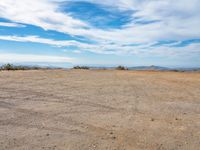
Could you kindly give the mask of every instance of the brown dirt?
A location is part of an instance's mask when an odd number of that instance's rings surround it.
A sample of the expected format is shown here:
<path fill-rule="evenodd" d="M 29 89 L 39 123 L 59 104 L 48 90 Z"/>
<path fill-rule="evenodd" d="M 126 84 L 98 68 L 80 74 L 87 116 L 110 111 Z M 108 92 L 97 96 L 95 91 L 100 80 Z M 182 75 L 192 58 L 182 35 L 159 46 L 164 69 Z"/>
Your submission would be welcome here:
<path fill-rule="evenodd" d="M 0 72 L 0 150 L 197 150 L 200 146 L 200 73 L 152 72 L 154 71 L 99 71 L 71 70 L 67 71 L 61 70 L 40 70 L 38 71 L 4 71 Z"/>

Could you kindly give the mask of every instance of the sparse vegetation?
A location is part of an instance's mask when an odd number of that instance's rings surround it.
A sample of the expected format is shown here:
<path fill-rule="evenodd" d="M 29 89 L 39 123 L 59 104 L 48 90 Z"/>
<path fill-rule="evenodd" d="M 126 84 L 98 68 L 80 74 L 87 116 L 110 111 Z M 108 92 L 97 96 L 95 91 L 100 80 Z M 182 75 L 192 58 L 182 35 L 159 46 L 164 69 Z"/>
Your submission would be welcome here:
<path fill-rule="evenodd" d="M 120 66 L 116 67 L 116 70 L 128 70 L 128 68 L 123 66 Z"/>
<path fill-rule="evenodd" d="M 86 66 L 74 66 L 73 69 L 80 69 L 89 70 L 90 68 Z"/>
<path fill-rule="evenodd" d="M 1 69 L 2 70 L 13 70 L 14 68 L 15 67 L 11 64 L 6 64 L 2 66 Z"/>
<path fill-rule="evenodd" d="M 186 72 L 183 70 L 173 69 L 170 71 L 177 72 Z"/>
<path fill-rule="evenodd" d="M 11 71 L 18 70 L 33 70 L 44 69 L 42 68 L 34 66 L 32 67 L 27 66 L 23 66 L 19 65 L 21 66 L 16 66 L 12 64 L 8 63 L 9 64 L 6 64 L 0 67 L 0 70 L 5 70 L 9 71 L 13 70 Z"/>

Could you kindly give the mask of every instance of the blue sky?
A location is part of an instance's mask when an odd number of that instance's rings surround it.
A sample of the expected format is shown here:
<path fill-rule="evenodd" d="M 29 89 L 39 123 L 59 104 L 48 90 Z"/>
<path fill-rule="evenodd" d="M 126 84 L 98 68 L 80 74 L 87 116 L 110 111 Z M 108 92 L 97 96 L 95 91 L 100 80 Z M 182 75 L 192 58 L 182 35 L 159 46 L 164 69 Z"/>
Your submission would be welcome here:
<path fill-rule="evenodd" d="M 170 67 L 200 67 L 200 0 L 156 0 L 86 0 L 0 0 L 0 64 L 6 63 L 42 65 L 61 66 L 66 67 L 81 64 L 81 65 L 102 66 L 112 66 L 121 65 L 132 66 L 155 65 Z"/>

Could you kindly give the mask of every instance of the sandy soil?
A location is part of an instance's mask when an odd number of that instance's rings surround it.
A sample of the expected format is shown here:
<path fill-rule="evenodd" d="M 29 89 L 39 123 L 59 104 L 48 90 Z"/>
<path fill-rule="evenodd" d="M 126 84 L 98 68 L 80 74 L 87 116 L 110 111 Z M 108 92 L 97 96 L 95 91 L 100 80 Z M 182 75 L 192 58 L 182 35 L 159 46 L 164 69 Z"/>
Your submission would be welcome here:
<path fill-rule="evenodd" d="M 200 73 L 153 72 L 149 71 L 95 71 L 73 70 L 68 71 L 60 70 L 20 71 L 0 72 L 0 150 L 198 150 L 200 146 Z"/>

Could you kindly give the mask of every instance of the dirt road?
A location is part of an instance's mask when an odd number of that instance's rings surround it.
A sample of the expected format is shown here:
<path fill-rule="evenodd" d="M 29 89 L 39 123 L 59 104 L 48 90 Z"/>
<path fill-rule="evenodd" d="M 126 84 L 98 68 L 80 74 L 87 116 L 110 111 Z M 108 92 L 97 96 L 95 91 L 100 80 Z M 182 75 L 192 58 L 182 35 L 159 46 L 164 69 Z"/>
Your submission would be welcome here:
<path fill-rule="evenodd" d="M 198 150 L 200 147 L 200 73 L 155 72 L 151 71 L 97 71 L 71 70 L 67 71 L 61 70 L 39 70 L 37 71 L 5 71 L 0 72 L 0 150 Z"/>

